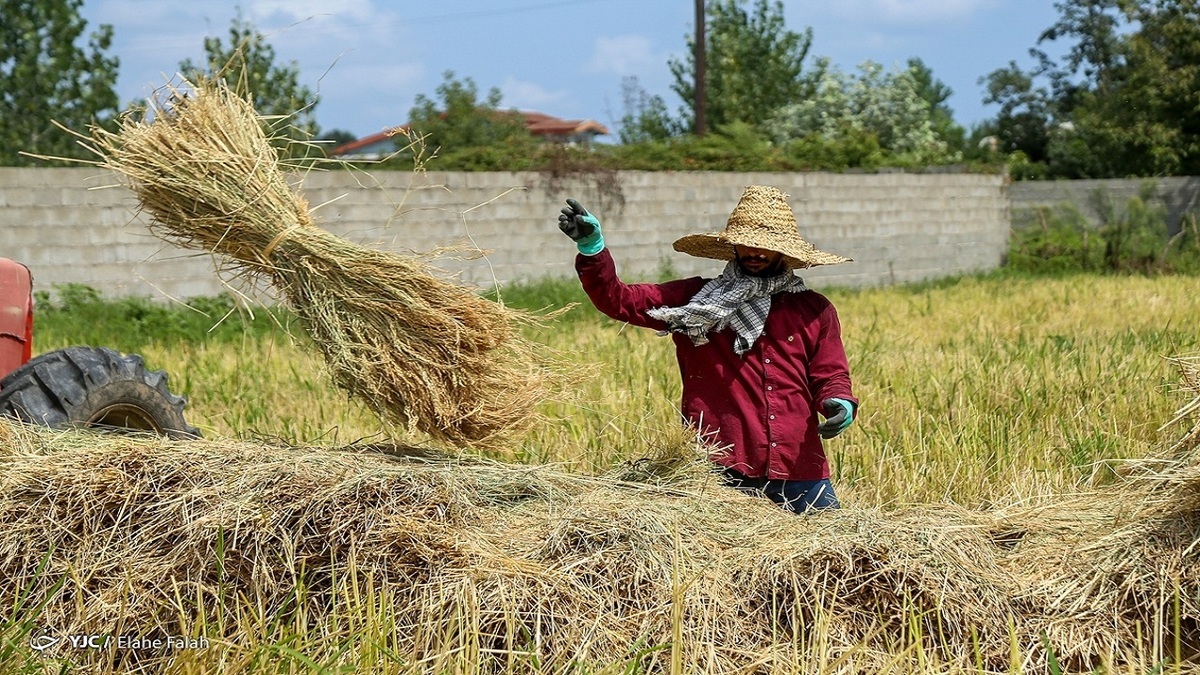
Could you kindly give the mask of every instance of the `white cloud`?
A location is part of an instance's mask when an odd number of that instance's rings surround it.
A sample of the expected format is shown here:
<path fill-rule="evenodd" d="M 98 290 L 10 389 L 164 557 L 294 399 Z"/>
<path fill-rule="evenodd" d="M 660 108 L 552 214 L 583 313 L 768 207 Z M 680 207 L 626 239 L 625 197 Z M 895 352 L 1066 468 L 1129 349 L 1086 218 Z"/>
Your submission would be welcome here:
<path fill-rule="evenodd" d="M 836 6 L 838 14 L 848 17 L 874 17 L 878 20 L 891 23 L 918 24 L 928 24 L 968 18 L 972 15 L 1001 5 L 1000 0 L 844 0 Z"/>
<path fill-rule="evenodd" d="M 369 21 L 378 13 L 370 0 L 253 0 L 247 10 L 249 18 L 258 20 L 283 18 L 284 20 L 301 21 L 314 17 L 331 16 L 342 20 Z"/>
<path fill-rule="evenodd" d="M 552 91 L 537 83 L 519 80 L 509 75 L 499 87 L 503 95 L 502 107 L 530 110 L 534 110 L 554 115 L 563 115 L 571 113 L 566 109 L 576 107 L 575 101 L 569 92 L 561 90 L 557 91 Z"/>
<path fill-rule="evenodd" d="M 651 39 L 634 34 L 609 37 L 600 37 L 596 39 L 593 53 L 586 65 L 586 71 L 593 73 L 612 73 L 622 76 L 633 75 L 666 60 L 653 54 Z"/>
<path fill-rule="evenodd" d="M 822 0 L 792 0 L 787 4 L 786 13 L 790 24 L 794 26 L 804 26 L 822 23 L 822 18 L 861 25 L 869 24 L 934 25 L 941 23 L 969 20 L 978 14 L 999 9 L 1015 12 L 1022 11 L 1016 7 L 1008 7 L 1003 0 L 843 0 L 833 3 Z"/>

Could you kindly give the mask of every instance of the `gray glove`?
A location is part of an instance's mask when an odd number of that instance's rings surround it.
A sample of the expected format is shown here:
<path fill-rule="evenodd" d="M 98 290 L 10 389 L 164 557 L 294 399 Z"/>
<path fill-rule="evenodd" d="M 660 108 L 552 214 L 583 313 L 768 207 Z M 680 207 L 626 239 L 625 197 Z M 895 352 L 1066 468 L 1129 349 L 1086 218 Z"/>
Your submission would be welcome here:
<path fill-rule="evenodd" d="M 818 427 L 818 432 L 823 439 L 830 439 L 842 433 L 853 423 L 855 414 L 854 404 L 849 401 L 838 398 L 829 398 L 822 401 L 822 409 L 826 419 Z"/>
<path fill-rule="evenodd" d="M 599 221 L 574 199 L 566 199 L 568 206 L 561 209 L 559 217 L 559 228 L 576 243 L 579 252 L 585 255 L 594 255 L 600 252 L 605 246 Z"/>

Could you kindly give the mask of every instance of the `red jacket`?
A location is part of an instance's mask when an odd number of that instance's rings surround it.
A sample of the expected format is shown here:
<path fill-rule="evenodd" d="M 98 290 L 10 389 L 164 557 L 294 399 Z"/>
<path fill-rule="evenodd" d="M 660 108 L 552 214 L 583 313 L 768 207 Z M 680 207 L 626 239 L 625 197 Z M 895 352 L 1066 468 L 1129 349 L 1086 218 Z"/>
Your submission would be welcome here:
<path fill-rule="evenodd" d="M 795 480 L 815 480 L 829 477 L 829 465 L 817 430 L 819 401 L 835 397 L 858 403 L 852 394 L 848 365 L 840 335 L 840 325 L 834 306 L 821 294 L 811 290 L 798 293 L 782 292 L 774 296 L 763 334 L 745 355 L 738 356 L 733 349 L 734 332 L 729 328 L 710 335 L 710 343 L 696 347 L 686 336 L 672 333 L 683 384 L 682 411 L 687 420 L 721 446 L 728 446 L 728 454 L 713 459 L 750 477 Z M 646 315 L 647 309 L 686 305 L 708 280 L 698 277 L 659 284 L 624 284 L 618 277 L 613 259 L 607 249 L 594 256 L 577 255 L 576 268 L 584 289 L 598 310 L 614 319 L 657 330 L 665 330 L 665 324 Z"/>

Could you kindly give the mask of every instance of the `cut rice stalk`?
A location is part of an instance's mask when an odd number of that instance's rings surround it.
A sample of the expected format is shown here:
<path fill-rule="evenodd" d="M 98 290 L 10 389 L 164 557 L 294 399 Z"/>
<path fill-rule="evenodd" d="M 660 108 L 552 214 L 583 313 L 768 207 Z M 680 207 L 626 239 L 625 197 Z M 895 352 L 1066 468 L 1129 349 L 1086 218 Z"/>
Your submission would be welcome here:
<path fill-rule="evenodd" d="M 101 164 L 124 177 L 150 219 L 150 228 L 158 237 L 177 245 L 229 257 L 228 268 L 236 274 L 268 279 L 298 315 L 327 362 L 336 383 L 391 420 L 452 445 L 494 446 L 537 422 L 536 406 L 555 390 L 561 374 L 546 349 L 523 338 L 519 329 L 539 318 L 481 298 L 473 290 L 432 275 L 423 258 L 380 251 L 348 242 L 315 226 L 305 199 L 290 186 L 261 120 L 250 102 L 220 81 L 198 81 L 185 95 L 177 91 L 155 111 L 150 122 L 127 115 L 115 132 L 97 128 L 92 131 L 91 149 L 102 158 Z"/>

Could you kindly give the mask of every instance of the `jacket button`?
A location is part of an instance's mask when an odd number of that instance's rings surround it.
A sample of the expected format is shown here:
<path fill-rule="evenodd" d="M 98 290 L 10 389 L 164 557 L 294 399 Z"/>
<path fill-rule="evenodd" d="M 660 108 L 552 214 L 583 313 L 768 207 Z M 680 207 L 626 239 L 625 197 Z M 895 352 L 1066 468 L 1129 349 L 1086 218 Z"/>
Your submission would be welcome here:
<path fill-rule="evenodd" d="M 764 361 L 765 364 L 769 364 L 771 363 L 771 359 L 769 358 L 764 359 Z"/>
<path fill-rule="evenodd" d="M 771 386 L 767 386 L 766 389 L 768 391 L 772 391 L 773 389 L 773 387 Z"/>
<path fill-rule="evenodd" d="M 793 342 L 794 340 L 794 336 L 790 335 L 787 337 L 787 341 L 789 342 Z"/>
<path fill-rule="evenodd" d="M 769 416 L 769 419 L 774 420 L 775 418 L 775 414 L 774 416 L 773 414 Z"/>

